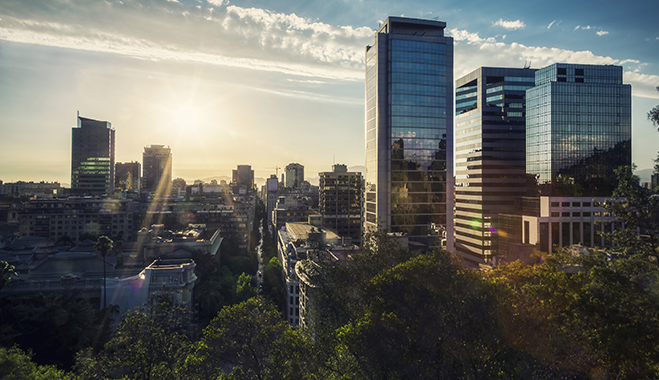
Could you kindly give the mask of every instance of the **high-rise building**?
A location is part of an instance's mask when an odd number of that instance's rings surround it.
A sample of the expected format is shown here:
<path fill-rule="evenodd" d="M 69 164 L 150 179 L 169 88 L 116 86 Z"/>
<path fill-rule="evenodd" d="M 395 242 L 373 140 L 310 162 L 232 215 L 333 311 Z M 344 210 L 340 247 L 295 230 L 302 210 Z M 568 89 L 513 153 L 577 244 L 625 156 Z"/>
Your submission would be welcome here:
<path fill-rule="evenodd" d="M 437 245 L 445 233 L 451 245 L 452 226 L 448 218 L 452 218 L 453 140 L 453 38 L 444 36 L 445 22 L 397 17 L 389 17 L 376 32 L 374 45 L 366 47 L 366 84 L 365 135 L 366 139 L 365 204 L 364 230 L 371 231 L 379 228 L 408 235 L 409 240 L 429 247 Z"/>
<path fill-rule="evenodd" d="M 454 251 L 468 260 L 476 262 L 489 261 L 495 253 L 493 229 L 498 213 L 510 213 L 514 211 L 515 200 L 526 195 L 526 164 L 525 157 L 526 139 L 525 134 L 526 90 L 534 86 L 536 70 L 532 69 L 482 67 L 456 80 L 455 177 L 455 215 L 454 219 L 455 241 Z"/>
<path fill-rule="evenodd" d="M 521 217 L 508 217 L 510 229 L 506 244 L 511 247 L 506 254 L 515 249 L 522 250 L 526 247 L 550 253 L 557 247 L 579 244 L 586 247 L 609 246 L 612 242 L 600 233 L 612 233 L 617 227 L 614 216 L 598 205 L 612 195 L 616 182 L 614 170 L 620 166 L 631 165 L 631 86 L 623 83 L 623 72 L 621 66 L 569 64 L 557 63 L 535 72 L 535 86 L 527 90 L 526 139 L 526 171 L 537 180 L 536 190 L 541 196 L 522 199 Z M 511 234 L 522 239 L 515 241 L 510 238 Z"/>
<path fill-rule="evenodd" d="M 137 191 L 141 190 L 141 164 L 138 162 L 129 162 L 123 163 L 117 162 L 115 166 L 115 189 Z"/>
<path fill-rule="evenodd" d="M 342 237 L 350 237 L 356 240 L 360 240 L 362 224 L 361 220 L 362 216 L 363 193 L 362 176 L 360 172 L 348 172 L 346 165 L 337 164 L 332 167 L 332 172 L 319 172 L 319 211 L 323 218 L 322 222 L 324 226 L 331 229 L 338 235 Z"/>
<path fill-rule="evenodd" d="M 142 182 L 143 188 L 153 193 L 157 193 L 160 195 L 168 195 L 171 188 L 172 180 L 172 158 L 171 149 L 162 145 L 153 145 L 144 148 L 143 157 L 143 171 Z"/>
<path fill-rule="evenodd" d="M 301 188 L 304 181 L 304 166 L 298 163 L 292 163 L 287 165 L 285 169 L 286 177 L 286 188 L 292 189 L 295 188 Z"/>
<path fill-rule="evenodd" d="M 277 175 L 273 174 L 266 181 L 265 195 L 266 201 L 266 208 L 268 223 L 269 228 L 272 232 L 274 228 L 273 223 L 273 218 L 272 213 L 276 206 L 277 201 L 279 196 L 279 184 L 278 180 Z"/>
<path fill-rule="evenodd" d="M 239 188 L 248 189 L 252 189 L 254 185 L 254 171 L 252 170 L 250 165 L 238 165 L 236 169 L 232 171 L 232 181 L 235 188 L 233 191 L 237 193 Z"/>
<path fill-rule="evenodd" d="M 107 194 L 113 192 L 114 178 L 115 138 L 115 130 L 111 128 L 111 123 L 106 121 L 100 121 L 77 116 L 77 127 L 72 128 L 71 191 L 77 194 Z"/>
<path fill-rule="evenodd" d="M 555 196 L 610 196 L 615 186 L 614 168 L 624 165 L 631 165 L 631 86 L 623 83 L 622 66 L 569 64 L 558 63 L 536 71 L 535 86 L 527 91 L 527 172 L 537 175 L 541 194 Z"/>

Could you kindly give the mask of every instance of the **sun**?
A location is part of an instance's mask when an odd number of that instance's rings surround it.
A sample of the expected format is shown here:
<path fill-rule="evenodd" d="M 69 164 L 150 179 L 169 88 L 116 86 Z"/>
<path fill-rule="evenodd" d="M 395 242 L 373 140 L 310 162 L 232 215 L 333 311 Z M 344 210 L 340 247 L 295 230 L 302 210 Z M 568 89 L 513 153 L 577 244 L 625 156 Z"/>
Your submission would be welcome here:
<path fill-rule="evenodd" d="M 203 117 L 201 109 L 191 104 L 180 104 L 167 111 L 169 115 L 169 121 L 175 129 L 186 129 L 193 126 L 197 126 L 203 122 Z"/>

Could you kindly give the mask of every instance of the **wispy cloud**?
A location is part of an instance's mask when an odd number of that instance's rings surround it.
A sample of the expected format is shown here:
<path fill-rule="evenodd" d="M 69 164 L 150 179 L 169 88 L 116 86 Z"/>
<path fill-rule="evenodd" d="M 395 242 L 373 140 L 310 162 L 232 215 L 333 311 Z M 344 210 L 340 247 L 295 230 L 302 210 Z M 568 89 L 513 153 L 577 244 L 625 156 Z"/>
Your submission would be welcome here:
<path fill-rule="evenodd" d="M 217 7 L 187 6 L 181 3 L 140 1 L 123 2 L 110 0 L 91 6 L 82 0 L 69 0 L 66 4 L 52 12 L 43 12 L 36 3 L 19 4 L 24 9 L 5 9 L 0 3 L 0 14 L 9 14 L 0 25 L 0 38 L 9 41 L 128 55 L 141 59 L 191 61 L 280 72 L 292 75 L 351 80 L 360 79 L 365 45 L 372 41 L 374 31 L 367 27 L 336 26 L 314 21 L 292 14 L 279 13 L 255 8 L 243 8 L 231 5 L 225 0 L 210 0 L 207 4 Z M 92 20 L 105 19 L 102 24 Z"/>
<path fill-rule="evenodd" d="M 456 42 L 455 51 L 455 77 L 457 78 L 467 74 L 480 66 L 523 67 L 525 62 L 532 62 L 532 67 L 537 68 L 544 67 L 559 62 L 590 64 L 598 64 L 621 65 L 625 68 L 624 77 L 625 83 L 631 83 L 635 96 L 651 98 L 657 98 L 656 83 L 659 83 L 659 75 L 642 74 L 641 70 L 646 64 L 634 59 L 618 59 L 610 57 L 597 55 L 588 50 L 576 51 L 550 47 L 528 46 L 515 42 L 510 43 L 498 42 L 491 38 L 480 38 L 478 34 L 456 29 L 448 30 Z"/>
<path fill-rule="evenodd" d="M 599 36 L 601 36 L 609 34 L 609 32 L 607 31 L 601 30 L 596 33 Z"/>
<path fill-rule="evenodd" d="M 579 29 L 583 30 L 587 30 L 591 29 L 591 26 L 585 26 L 577 25 L 574 29 L 573 31 L 579 30 Z"/>
<path fill-rule="evenodd" d="M 549 29 L 553 26 L 556 21 L 557 20 L 553 20 L 547 27 L 547 29 Z"/>
<path fill-rule="evenodd" d="M 500 26 L 506 29 L 516 30 L 517 29 L 522 29 L 526 27 L 525 23 L 520 20 L 510 21 L 505 21 L 502 19 L 497 20 L 499 21 L 493 22 L 494 26 Z"/>

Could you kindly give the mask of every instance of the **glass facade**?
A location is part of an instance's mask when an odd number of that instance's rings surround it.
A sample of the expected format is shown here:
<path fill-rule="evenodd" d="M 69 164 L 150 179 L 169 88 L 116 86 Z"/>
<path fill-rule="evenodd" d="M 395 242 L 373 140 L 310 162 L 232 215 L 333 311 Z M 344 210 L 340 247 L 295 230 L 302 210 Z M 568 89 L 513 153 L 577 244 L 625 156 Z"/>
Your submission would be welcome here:
<path fill-rule="evenodd" d="M 454 250 L 466 259 L 477 262 L 489 261 L 496 253 L 497 214 L 514 212 L 515 199 L 526 196 L 525 133 L 526 89 L 534 86 L 535 69 L 500 68 L 482 67 L 456 81 L 455 174 L 455 215 L 454 219 L 455 239 Z"/>
<path fill-rule="evenodd" d="M 622 83 L 622 67 L 606 65 L 555 64 L 540 70 L 536 73 L 535 86 L 527 91 L 527 172 L 537 175 L 539 189 L 542 195 L 563 196 L 610 196 L 615 186 L 614 169 L 622 165 L 631 165 L 631 86 Z"/>
<path fill-rule="evenodd" d="M 452 92 L 453 40 L 443 36 L 444 22 L 390 17 L 377 32 L 374 45 L 366 48 L 366 128 L 365 229 L 385 228 L 393 232 L 406 234 L 412 240 L 436 246 L 447 225 L 447 188 L 447 178 L 452 177 L 451 171 L 452 115 Z"/>
<path fill-rule="evenodd" d="M 77 127 L 72 128 L 72 155 L 71 178 L 71 188 L 74 193 L 83 194 L 107 194 L 113 192 L 115 167 L 114 159 L 115 141 L 115 133 L 109 122 L 77 117 Z"/>

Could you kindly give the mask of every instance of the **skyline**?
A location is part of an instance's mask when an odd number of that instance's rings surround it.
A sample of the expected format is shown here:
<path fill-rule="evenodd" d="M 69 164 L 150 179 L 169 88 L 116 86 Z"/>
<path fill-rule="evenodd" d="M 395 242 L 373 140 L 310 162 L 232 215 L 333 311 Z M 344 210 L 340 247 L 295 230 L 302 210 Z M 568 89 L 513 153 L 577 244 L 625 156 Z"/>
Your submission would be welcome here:
<path fill-rule="evenodd" d="M 364 50 L 373 40 L 375 30 L 389 15 L 432 19 L 447 22 L 447 35 L 455 39 L 455 79 L 483 66 L 523 67 L 530 60 L 532 68 L 541 68 L 556 62 L 623 65 L 624 83 L 632 84 L 632 159 L 639 169 L 650 168 L 659 148 L 655 129 L 645 115 L 658 101 L 659 63 L 659 34 L 650 15 L 659 13 L 659 4 L 640 4 L 632 8 L 613 2 L 598 2 L 597 12 L 585 12 L 590 5 L 561 2 L 527 8 L 511 2 L 486 5 L 472 3 L 414 1 L 403 4 L 388 1 L 279 3 L 271 1 L 164 1 L 112 1 L 90 4 L 81 0 L 43 4 L 39 2 L 5 1 L 0 6 L 0 181 L 70 181 L 71 129 L 76 123 L 76 112 L 85 117 L 111 122 L 116 132 L 116 162 L 140 161 L 144 147 L 156 144 L 172 147 L 173 176 L 189 180 L 230 175 L 239 163 L 251 165 L 256 177 L 265 178 L 293 161 L 303 164 L 308 178 L 329 170 L 334 162 L 354 166 L 364 166 Z"/>

